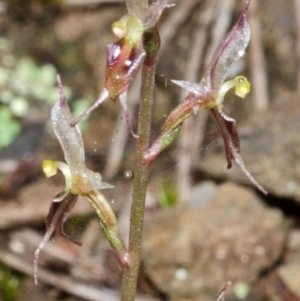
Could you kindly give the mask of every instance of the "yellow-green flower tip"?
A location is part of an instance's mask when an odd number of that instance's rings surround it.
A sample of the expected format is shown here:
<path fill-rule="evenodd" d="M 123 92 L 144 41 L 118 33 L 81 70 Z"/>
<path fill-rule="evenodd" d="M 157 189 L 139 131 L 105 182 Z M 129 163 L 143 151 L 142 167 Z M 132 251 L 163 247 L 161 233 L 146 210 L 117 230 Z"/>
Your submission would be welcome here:
<path fill-rule="evenodd" d="M 121 19 L 117 21 L 112 24 L 112 29 L 115 35 L 120 38 L 125 38 L 126 42 L 132 44 L 136 44 L 141 38 L 144 31 L 144 26 L 141 20 L 133 16 L 129 15 L 124 15 Z"/>
<path fill-rule="evenodd" d="M 56 175 L 57 171 L 57 165 L 55 161 L 49 160 L 44 160 L 42 164 L 42 169 L 45 174 L 47 177 L 51 177 L 55 175 Z"/>
<path fill-rule="evenodd" d="M 250 83 L 245 77 L 241 76 L 238 76 L 234 79 L 235 83 L 235 94 L 240 97 L 243 98 L 250 92 L 250 88 L 251 84 Z"/>
<path fill-rule="evenodd" d="M 126 21 L 123 19 L 125 19 L 124 17 L 120 19 L 121 20 L 115 21 L 112 25 L 112 30 L 115 35 L 119 38 L 121 38 L 125 36 L 126 32 Z"/>

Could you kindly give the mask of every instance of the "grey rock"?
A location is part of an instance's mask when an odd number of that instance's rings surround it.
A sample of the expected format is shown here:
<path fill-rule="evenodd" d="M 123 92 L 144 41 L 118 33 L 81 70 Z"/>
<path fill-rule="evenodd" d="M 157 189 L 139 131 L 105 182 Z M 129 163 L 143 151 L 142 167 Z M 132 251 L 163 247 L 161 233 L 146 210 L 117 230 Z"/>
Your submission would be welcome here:
<path fill-rule="evenodd" d="M 284 244 L 287 229 L 282 215 L 278 210 L 266 208 L 255 194 L 248 189 L 240 187 L 235 184 L 226 183 L 219 187 L 213 201 L 207 203 L 197 208 L 192 208 L 186 204 L 158 212 L 157 216 L 146 222 L 145 227 L 143 253 L 143 259 L 147 275 L 160 291 L 167 293 L 171 300 L 197 300 L 206 301 L 216 300 L 218 293 L 228 280 L 234 282 L 241 281 L 250 285 L 256 281 L 262 271 L 271 267 L 281 254 Z"/>
<path fill-rule="evenodd" d="M 300 230 L 296 228 L 290 231 L 288 235 L 287 240 L 285 254 L 284 259 L 280 266 L 275 271 L 278 277 L 285 287 L 285 289 L 295 296 L 300 299 Z"/>
<path fill-rule="evenodd" d="M 212 200 L 215 195 L 217 186 L 214 182 L 210 181 L 204 181 L 199 184 L 192 187 L 190 193 L 188 197 L 188 203 L 189 203 L 191 207 L 197 207 L 202 205 Z"/>
<path fill-rule="evenodd" d="M 278 274 L 280 278 L 282 281 L 291 292 L 299 298 L 300 298 L 300 263 L 298 262 L 299 263 L 294 263 L 286 264 L 282 265 L 278 270 Z"/>

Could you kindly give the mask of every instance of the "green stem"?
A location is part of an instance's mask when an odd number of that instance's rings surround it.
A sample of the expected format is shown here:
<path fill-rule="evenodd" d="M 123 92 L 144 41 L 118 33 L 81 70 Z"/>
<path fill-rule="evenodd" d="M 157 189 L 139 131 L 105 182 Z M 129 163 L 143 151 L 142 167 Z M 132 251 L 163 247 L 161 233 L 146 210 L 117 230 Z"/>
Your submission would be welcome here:
<path fill-rule="evenodd" d="M 153 97 L 155 81 L 156 58 L 160 43 L 158 33 L 156 29 L 153 30 L 144 34 L 144 47 L 146 51 L 146 56 L 142 71 L 142 81 L 138 131 L 139 139 L 137 140 L 135 160 L 133 195 L 131 210 L 130 224 L 129 253 L 131 264 L 128 266 L 123 267 L 122 288 L 122 301 L 134 301 L 136 293 L 137 279 L 141 260 L 142 240 L 145 202 L 149 173 L 149 165 L 145 157 L 148 150 L 150 132 L 152 115 Z"/>

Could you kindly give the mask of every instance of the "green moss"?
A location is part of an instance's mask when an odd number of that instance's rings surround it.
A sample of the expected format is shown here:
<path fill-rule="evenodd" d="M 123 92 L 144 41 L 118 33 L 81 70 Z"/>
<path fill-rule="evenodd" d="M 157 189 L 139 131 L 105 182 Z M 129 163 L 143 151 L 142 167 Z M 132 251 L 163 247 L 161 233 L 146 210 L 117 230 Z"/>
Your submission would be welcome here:
<path fill-rule="evenodd" d="M 59 99 L 59 95 L 55 79 L 57 72 L 55 67 L 51 64 L 39 65 L 31 58 L 25 56 L 18 59 L 13 54 L 13 48 L 10 42 L 4 38 L 0 36 L 0 125 L 0 149 L 10 145 L 20 133 L 22 128 L 22 122 L 29 116 L 34 117 L 35 103 L 38 107 L 38 102 L 44 102 L 50 107 Z M 82 98 L 74 101 L 75 116 L 89 107 L 89 102 Z M 72 93 L 71 89 L 64 85 L 64 91 L 67 98 L 71 97 Z M 81 127 L 84 127 L 84 123 L 80 123 Z"/>
<path fill-rule="evenodd" d="M 7 107 L 2 107 L 4 106 L 0 107 L 0 148 L 5 147 L 12 143 L 14 140 L 18 135 L 21 130 L 21 126 L 19 122 L 13 118 L 13 117 L 9 108 Z"/>
<path fill-rule="evenodd" d="M 19 277 L 14 274 L 10 268 L 0 266 L 0 295 L 4 298 L 0 300 L 7 301 L 12 301 L 16 300 L 17 297 L 20 289 L 20 281 Z"/>

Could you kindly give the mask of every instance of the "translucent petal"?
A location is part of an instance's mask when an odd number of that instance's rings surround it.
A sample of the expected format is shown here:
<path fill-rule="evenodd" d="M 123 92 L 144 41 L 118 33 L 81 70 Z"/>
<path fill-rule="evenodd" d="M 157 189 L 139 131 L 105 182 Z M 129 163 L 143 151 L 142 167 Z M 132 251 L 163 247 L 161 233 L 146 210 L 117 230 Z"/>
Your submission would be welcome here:
<path fill-rule="evenodd" d="M 203 107 L 210 108 L 216 106 L 215 102 L 213 100 L 211 92 L 208 88 L 207 84 L 203 81 L 200 82 L 200 84 L 196 83 L 191 83 L 186 81 L 176 80 L 172 80 L 170 81 L 176 84 L 190 92 L 193 96 L 193 98 L 197 99 L 197 100 L 194 104 L 190 103 L 190 106 L 193 107 L 194 113 L 194 115 L 196 115 L 200 107 L 205 108 Z"/>
<path fill-rule="evenodd" d="M 108 90 L 105 88 L 104 88 L 99 97 L 91 107 L 87 109 L 72 122 L 71 125 L 73 127 L 80 121 L 89 114 L 95 109 L 102 103 L 107 99 L 108 99 L 110 95 L 109 94 Z"/>
<path fill-rule="evenodd" d="M 54 131 L 60 143 L 63 150 L 65 159 L 70 169 L 71 174 L 79 174 L 85 169 L 85 165 L 84 148 L 82 136 L 78 126 L 71 127 L 71 124 L 73 120 L 65 95 L 64 96 L 62 85 L 59 79 L 60 100 L 56 103 L 52 109 L 51 114 L 51 118 Z"/>
<path fill-rule="evenodd" d="M 70 212 L 77 200 L 78 196 L 72 194 L 67 191 L 63 191 L 52 201 L 46 221 L 46 225 L 47 231 L 43 239 L 39 245 L 35 252 L 34 259 L 34 278 L 35 284 L 38 284 L 38 271 L 37 273 L 39 256 L 44 247 L 53 236 L 57 230 L 61 231 L 63 224 L 68 216 Z"/>
<path fill-rule="evenodd" d="M 171 82 L 176 84 L 181 87 L 187 90 L 196 96 L 200 96 L 202 92 L 202 86 L 200 84 L 196 83 L 191 83 L 186 81 L 180 80 L 171 80 Z"/>
<path fill-rule="evenodd" d="M 85 174 L 91 184 L 92 188 L 96 190 L 105 189 L 109 189 L 115 187 L 105 182 L 102 182 L 102 178 L 100 174 L 101 173 L 95 172 L 91 171 L 93 170 L 86 169 Z"/>
<path fill-rule="evenodd" d="M 167 5 L 168 0 L 156 0 L 149 6 L 148 6 L 141 4 L 136 4 L 132 5 L 130 1 L 126 1 L 126 2 L 128 13 L 142 20 L 143 23 L 146 30 L 151 28 L 154 27 L 158 20 L 163 10 Z"/>
<path fill-rule="evenodd" d="M 138 135 L 134 133 L 132 125 L 129 114 L 127 102 L 127 91 L 126 91 L 122 93 L 121 93 L 119 97 L 120 102 L 122 106 L 126 120 L 127 125 L 130 132 L 133 138 L 138 139 L 139 137 Z"/>
<path fill-rule="evenodd" d="M 250 28 L 246 18 L 250 1 L 251 0 L 247 0 L 243 10 L 239 19 L 236 24 L 232 29 L 227 35 L 214 54 L 203 81 L 207 83 L 212 90 L 218 90 L 224 81 L 228 74 L 230 67 L 243 55 L 246 48 L 249 42 L 250 38 Z"/>
<path fill-rule="evenodd" d="M 240 155 L 237 150 L 233 147 L 232 149 L 232 153 L 234 160 L 236 163 L 241 169 L 252 183 L 256 186 L 258 190 L 260 190 L 263 194 L 268 195 L 268 191 L 256 181 L 248 170 L 247 170 L 245 165 Z"/>
<path fill-rule="evenodd" d="M 108 183 L 104 182 L 96 182 L 92 183 L 95 189 L 99 190 L 104 189 L 109 189 L 114 188 L 114 186 Z"/>
<path fill-rule="evenodd" d="M 145 11 L 147 12 L 143 14 L 142 19 L 145 29 L 149 29 L 155 26 L 164 8 L 166 7 L 168 0 L 158 0 L 154 2 L 150 5 L 150 7 Z"/>

